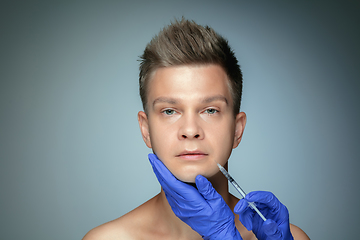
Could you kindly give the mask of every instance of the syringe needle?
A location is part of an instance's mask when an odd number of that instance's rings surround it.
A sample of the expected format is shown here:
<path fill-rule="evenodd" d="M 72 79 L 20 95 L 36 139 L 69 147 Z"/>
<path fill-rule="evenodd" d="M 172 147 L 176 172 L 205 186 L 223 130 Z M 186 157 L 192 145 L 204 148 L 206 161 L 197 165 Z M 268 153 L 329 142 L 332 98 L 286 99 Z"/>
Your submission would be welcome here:
<path fill-rule="evenodd" d="M 235 188 L 240 194 L 244 199 L 246 195 L 246 194 L 242 189 L 237 183 L 226 170 L 226 169 L 222 167 L 219 163 L 216 163 L 220 170 L 225 176 L 228 180 Z M 248 202 L 248 203 L 252 209 L 256 211 L 261 218 L 265 221 L 266 221 L 266 219 L 261 212 L 257 209 L 256 205 L 252 202 Z"/>

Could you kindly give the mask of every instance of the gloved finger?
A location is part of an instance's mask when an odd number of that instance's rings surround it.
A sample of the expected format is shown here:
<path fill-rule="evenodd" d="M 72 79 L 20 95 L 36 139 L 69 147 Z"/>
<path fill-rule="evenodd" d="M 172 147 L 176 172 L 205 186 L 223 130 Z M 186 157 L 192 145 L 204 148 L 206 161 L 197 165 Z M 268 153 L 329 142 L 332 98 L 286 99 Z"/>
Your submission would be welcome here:
<path fill-rule="evenodd" d="M 167 168 L 157 157 L 155 154 L 149 154 L 148 157 L 151 164 L 153 168 L 154 172 L 157 177 L 159 181 L 164 182 L 168 182 L 169 184 L 169 186 L 176 186 L 176 183 L 179 182 L 174 176 Z"/>
<path fill-rule="evenodd" d="M 174 185 L 175 182 L 178 181 L 166 167 L 156 156 L 155 154 L 149 154 L 148 157 L 151 164 L 154 172 L 158 180 L 162 186 L 164 188 L 168 188 L 169 192 L 171 189 L 171 185 Z M 167 184 L 168 181 L 170 184 Z M 172 181 L 174 183 L 172 184 L 171 183 Z"/>
<path fill-rule="evenodd" d="M 252 230 L 253 226 L 253 224 L 252 224 L 255 213 L 249 206 L 247 201 L 245 199 L 241 199 L 236 205 L 234 209 L 234 212 L 239 215 L 239 219 L 244 226 L 245 226 L 248 231 Z"/>
<path fill-rule="evenodd" d="M 278 227 L 277 223 L 271 219 L 268 219 L 263 223 L 262 228 L 263 232 L 267 235 L 269 239 L 283 239 L 282 233 L 281 232 Z"/>
<path fill-rule="evenodd" d="M 275 195 L 273 193 L 265 191 L 253 191 L 249 193 L 245 196 L 245 198 L 247 201 L 263 203 L 266 204 L 274 199 L 276 199 Z"/>
<path fill-rule="evenodd" d="M 249 205 L 247 201 L 243 199 L 241 199 L 241 201 L 240 199 L 236 205 L 235 204 L 234 211 L 235 213 L 240 214 L 249 208 Z"/>
<path fill-rule="evenodd" d="M 220 204 L 223 200 L 224 204 L 226 204 L 223 199 L 221 195 L 215 190 L 210 182 L 204 176 L 200 175 L 198 175 L 197 177 L 196 175 L 195 181 L 197 188 L 199 192 L 204 198 L 206 200 L 210 203 L 208 204 Z"/>
<path fill-rule="evenodd" d="M 167 193 L 177 197 L 177 198 L 185 200 L 186 198 L 191 197 L 193 198 L 197 196 L 199 197 L 200 195 L 196 189 L 192 186 L 176 179 L 175 177 L 157 157 L 155 154 L 149 154 L 148 157 L 151 164 L 153 168 L 154 172 L 160 183 L 163 188 Z"/>
<path fill-rule="evenodd" d="M 262 204 L 264 204 L 270 208 L 274 211 L 276 211 L 280 208 L 281 204 L 281 203 L 276 197 L 273 193 L 264 191 L 255 191 L 248 194 L 247 194 L 245 198 L 247 201 L 254 202 Z"/>
<path fill-rule="evenodd" d="M 249 202 L 247 200 L 243 199 L 242 199 L 235 205 L 234 210 L 234 212 L 240 215 L 241 214 L 246 211 L 250 209 L 251 211 L 255 211 L 251 206 L 250 208 Z M 265 206 L 267 205 L 256 203 L 257 204 L 253 203 L 259 210 L 260 207 L 258 206 Z"/>
<path fill-rule="evenodd" d="M 174 196 L 178 198 L 179 199 L 183 198 L 183 196 L 177 192 L 175 187 L 179 184 L 181 184 L 182 183 L 173 176 L 173 175 L 166 167 L 157 157 L 155 154 L 149 154 L 148 156 L 154 172 L 158 180 L 166 194 Z"/>

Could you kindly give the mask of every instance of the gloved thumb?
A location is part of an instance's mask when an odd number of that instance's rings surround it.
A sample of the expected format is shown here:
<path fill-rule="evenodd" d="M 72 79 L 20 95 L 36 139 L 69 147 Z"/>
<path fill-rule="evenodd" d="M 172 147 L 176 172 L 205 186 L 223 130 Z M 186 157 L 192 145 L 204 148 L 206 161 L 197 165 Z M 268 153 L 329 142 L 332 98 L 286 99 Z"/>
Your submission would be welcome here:
<path fill-rule="evenodd" d="M 248 231 L 252 230 L 253 226 L 252 222 L 255 213 L 254 212 L 249 206 L 249 204 L 245 199 L 241 199 L 236 205 L 234 208 L 234 212 L 239 215 L 239 219 L 244 226 L 245 226 Z"/>

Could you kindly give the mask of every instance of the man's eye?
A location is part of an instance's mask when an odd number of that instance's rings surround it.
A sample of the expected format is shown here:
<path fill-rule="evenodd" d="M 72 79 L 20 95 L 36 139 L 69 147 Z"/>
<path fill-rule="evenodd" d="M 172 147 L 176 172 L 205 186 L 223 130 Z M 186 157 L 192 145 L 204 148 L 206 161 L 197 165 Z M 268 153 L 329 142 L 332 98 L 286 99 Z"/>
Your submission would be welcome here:
<path fill-rule="evenodd" d="M 207 109 L 204 111 L 208 114 L 214 114 L 218 112 L 218 110 L 214 109 Z"/>
<path fill-rule="evenodd" d="M 175 114 L 175 110 L 169 109 L 167 109 L 162 112 L 167 115 L 171 115 Z"/>

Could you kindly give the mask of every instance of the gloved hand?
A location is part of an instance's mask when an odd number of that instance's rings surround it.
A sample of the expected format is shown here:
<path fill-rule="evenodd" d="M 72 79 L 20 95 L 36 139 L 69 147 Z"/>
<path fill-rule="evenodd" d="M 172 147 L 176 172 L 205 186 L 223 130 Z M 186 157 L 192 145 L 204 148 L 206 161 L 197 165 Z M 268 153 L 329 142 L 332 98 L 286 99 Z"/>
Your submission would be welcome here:
<path fill-rule="evenodd" d="M 273 240 L 277 239 L 288 240 L 293 240 L 293 237 L 290 231 L 289 218 L 289 214 L 287 209 L 271 192 L 255 191 L 246 195 L 245 200 L 241 199 L 237 204 L 234 209 L 235 213 L 239 214 L 239 218 L 242 223 L 248 230 L 252 230 L 259 240 Z M 267 220 L 264 222 L 258 214 L 253 210 L 249 207 L 248 202 L 255 202 L 257 207 Z"/>
<path fill-rule="evenodd" d="M 161 161 L 153 154 L 149 154 L 149 159 L 155 174 L 165 193 L 167 199 L 175 215 L 197 232 L 205 239 L 220 239 L 224 240 L 229 239 L 243 240 L 235 226 L 234 220 L 235 218 L 233 213 L 220 195 L 216 191 L 205 177 L 198 175 L 195 181 L 197 188 L 176 179 Z"/>

